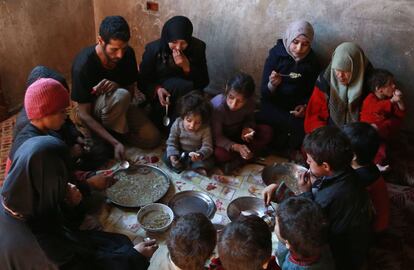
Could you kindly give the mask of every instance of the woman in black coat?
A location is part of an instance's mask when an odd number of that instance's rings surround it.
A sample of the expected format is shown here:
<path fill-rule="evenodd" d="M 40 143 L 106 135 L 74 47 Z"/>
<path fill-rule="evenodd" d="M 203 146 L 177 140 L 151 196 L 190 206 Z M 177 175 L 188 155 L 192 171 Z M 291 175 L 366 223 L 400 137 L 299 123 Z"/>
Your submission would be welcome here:
<path fill-rule="evenodd" d="M 175 16 L 168 20 L 164 25 L 161 34 L 161 38 L 146 45 L 140 66 L 140 89 L 146 94 L 147 98 L 151 102 L 155 115 L 153 113 L 155 123 L 160 123 L 164 112 L 164 107 L 169 103 L 173 117 L 175 115 L 175 105 L 177 100 L 182 96 L 195 89 L 202 90 L 209 84 L 209 78 L 206 59 L 206 44 L 202 41 L 192 36 L 193 30 L 193 26 L 191 22 L 187 17 L 181 16 Z"/>
<path fill-rule="evenodd" d="M 1 193 L 0 220 L 0 261 L 1 269 L 15 269 L 19 270 L 32 269 L 126 269 L 143 270 L 148 268 L 149 258 L 157 247 L 154 240 L 141 243 L 135 246 L 125 235 L 93 230 L 82 231 L 70 225 L 70 221 L 65 214 L 67 208 L 78 204 L 82 197 L 77 189 L 68 183 L 69 174 L 67 168 L 69 158 L 68 147 L 59 139 L 48 135 L 29 138 L 16 152 L 14 162 L 6 180 Z"/>

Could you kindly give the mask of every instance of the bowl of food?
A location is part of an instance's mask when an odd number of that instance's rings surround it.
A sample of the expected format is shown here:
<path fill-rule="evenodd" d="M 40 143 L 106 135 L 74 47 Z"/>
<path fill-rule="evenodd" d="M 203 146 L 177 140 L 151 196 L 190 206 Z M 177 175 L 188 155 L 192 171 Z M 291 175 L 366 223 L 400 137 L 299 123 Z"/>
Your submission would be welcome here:
<path fill-rule="evenodd" d="M 137 222 L 141 225 L 143 229 L 149 232 L 162 232 L 168 229 L 172 223 L 174 218 L 174 214 L 172 210 L 166 205 L 159 203 L 152 203 L 143 207 L 138 211 L 137 216 Z"/>

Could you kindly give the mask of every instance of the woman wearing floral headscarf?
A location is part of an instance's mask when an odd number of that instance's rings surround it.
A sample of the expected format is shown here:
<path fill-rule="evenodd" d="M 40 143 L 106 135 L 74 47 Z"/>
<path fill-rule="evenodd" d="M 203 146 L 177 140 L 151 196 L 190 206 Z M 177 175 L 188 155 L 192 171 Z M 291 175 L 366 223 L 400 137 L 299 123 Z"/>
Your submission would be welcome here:
<path fill-rule="evenodd" d="M 311 48 L 314 35 L 313 27 L 309 22 L 300 20 L 294 22 L 289 25 L 283 38 L 278 40 L 276 45 L 269 51 L 269 55 L 266 60 L 263 72 L 261 90 L 261 108 L 257 116 L 259 122 L 267 124 L 273 127 L 276 138 L 277 144 L 290 150 L 296 150 L 300 148 L 304 136 L 303 121 L 306 105 L 311 94 L 316 79 L 320 71 L 320 67 L 315 55 Z M 293 74 L 291 77 L 285 75 Z"/>
<path fill-rule="evenodd" d="M 174 115 L 175 104 L 178 98 L 195 89 L 201 90 L 207 86 L 209 82 L 209 78 L 205 54 L 206 46 L 204 42 L 192 36 L 193 30 L 193 26 L 191 22 L 187 17 L 181 16 L 175 16 L 168 20 L 164 25 L 161 34 L 161 38 L 146 45 L 140 66 L 140 87 L 151 101 L 156 114 L 154 121 L 160 123 L 164 111 L 163 107 L 170 103 L 170 108 Z"/>
<path fill-rule="evenodd" d="M 320 126 L 331 125 L 341 126 L 345 124 L 359 121 L 360 108 L 363 100 L 367 94 L 364 84 L 368 74 L 372 67 L 369 61 L 360 47 L 354 43 L 350 42 L 346 42 L 339 45 L 334 51 L 331 62 L 325 70 L 319 76 L 317 81 L 306 111 L 305 122 L 305 132 L 309 133 Z"/>

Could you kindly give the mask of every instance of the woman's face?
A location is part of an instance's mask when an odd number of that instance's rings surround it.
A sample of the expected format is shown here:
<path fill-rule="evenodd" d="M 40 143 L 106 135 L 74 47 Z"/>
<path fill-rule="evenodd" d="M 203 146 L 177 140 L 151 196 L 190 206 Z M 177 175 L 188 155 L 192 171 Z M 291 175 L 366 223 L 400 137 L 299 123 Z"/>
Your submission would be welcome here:
<path fill-rule="evenodd" d="M 188 47 L 188 43 L 184 40 L 175 40 L 173 41 L 168 43 L 169 47 L 172 51 L 176 50 L 179 51 L 183 51 Z"/>
<path fill-rule="evenodd" d="M 343 85 L 348 85 L 350 83 L 352 75 L 352 72 L 348 71 L 338 70 L 340 69 L 334 69 L 335 75 L 339 83 Z"/>
<path fill-rule="evenodd" d="M 311 48 L 311 45 L 309 41 L 304 35 L 301 35 L 292 40 L 289 46 L 289 51 L 297 58 L 301 59 L 305 57 Z"/>
<path fill-rule="evenodd" d="M 239 110 L 246 104 L 247 100 L 243 95 L 239 93 L 234 90 L 230 90 L 226 97 L 226 101 L 228 108 L 229 106 L 230 111 L 237 111 Z"/>

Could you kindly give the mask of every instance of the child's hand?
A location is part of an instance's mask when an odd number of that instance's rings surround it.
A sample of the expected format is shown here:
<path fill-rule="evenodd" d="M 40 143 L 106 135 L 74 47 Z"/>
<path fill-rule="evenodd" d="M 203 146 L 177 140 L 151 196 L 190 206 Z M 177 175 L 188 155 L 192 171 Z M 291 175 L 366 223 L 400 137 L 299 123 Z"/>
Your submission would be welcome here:
<path fill-rule="evenodd" d="M 195 152 L 190 152 L 189 155 L 191 159 L 192 162 L 201 161 L 203 159 L 203 155 L 199 153 Z"/>
<path fill-rule="evenodd" d="M 303 193 L 311 191 L 312 187 L 312 181 L 313 183 L 314 179 L 312 179 L 311 173 L 310 171 L 306 171 L 300 175 L 298 182 L 298 188 L 301 193 Z"/>
<path fill-rule="evenodd" d="M 232 147 L 233 151 L 238 152 L 242 158 L 248 160 L 252 158 L 253 156 L 253 154 L 247 146 L 242 144 L 234 144 Z"/>
<path fill-rule="evenodd" d="M 303 118 L 305 116 L 306 106 L 307 105 L 299 105 L 297 106 L 296 106 L 294 110 L 293 110 L 289 112 L 297 118 Z"/>
<path fill-rule="evenodd" d="M 95 190 L 104 190 L 107 188 L 108 188 L 113 185 L 116 181 L 116 179 L 114 179 L 112 175 L 106 175 L 103 173 L 102 173 L 91 177 L 86 180 L 90 188 L 94 189 Z"/>
<path fill-rule="evenodd" d="M 402 101 L 403 95 L 401 91 L 397 89 L 394 92 L 392 97 L 391 100 L 392 103 L 397 103 Z"/>
<path fill-rule="evenodd" d="M 241 134 L 241 139 L 246 142 L 251 142 L 253 139 L 255 132 L 256 131 L 251 128 L 243 128 Z"/>
<path fill-rule="evenodd" d="M 272 71 L 272 72 L 269 77 L 269 82 L 275 87 L 279 85 L 282 81 L 282 77 L 275 71 Z"/>
<path fill-rule="evenodd" d="M 158 248 L 158 245 L 155 239 L 150 239 L 146 240 L 145 238 L 144 242 L 142 242 L 134 246 L 134 250 L 135 248 L 137 251 L 148 259 L 150 259 L 154 253 Z"/>
<path fill-rule="evenodd" d="M 269 205 L 271 201 L 274 201 L 275 197 L 274 197 L 276 189 L 278 188 L 278 185 L 276 184 L 271 184 L 265 188 L 262 193 L 264 199 L 265 205 Z"/>
<path fill-rule="evenodd" d="M 67 183 L 67 190 L 66 194 L 65 201 L 69 206 L 76 206 L 80 203 L 82 199 L 82 195 L 79 190 L 76 186 L 70 183 Z"/>
<path fill-rule="evenodd" d="M 175 168 L 181 167 L 179 166 L 181 165 L 178 157 L 174 155 L 173 156 L 169 156 L 171 157 L 169 158 L 172 166 Z"/>

